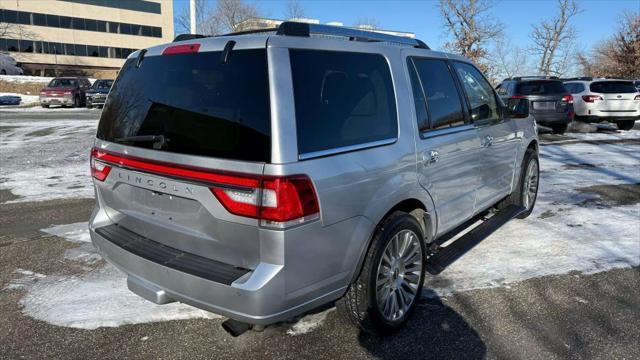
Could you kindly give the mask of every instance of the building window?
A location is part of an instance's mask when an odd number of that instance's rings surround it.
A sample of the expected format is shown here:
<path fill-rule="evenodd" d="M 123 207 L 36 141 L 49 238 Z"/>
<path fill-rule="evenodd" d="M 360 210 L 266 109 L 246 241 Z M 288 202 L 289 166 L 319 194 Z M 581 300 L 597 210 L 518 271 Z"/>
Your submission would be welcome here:
<path fill-rule="evenodd" d="M 45 14 L 34 13 L 32 14 L 33 20 L 33 25 L 42 26 L 47 26 L 46 18 Z"/>
<path fill-rule="evenodd" d="M 20 40 L 19 45 L 20 43 L 20 52 L 30 53 L 34 52 L 34 46 L 33 48 L 34 42 L 31 40 Z"/>
<path fill-rule="evenodd" d="M 69 17 L 64 16 L 60 16 L 59 20 L 60 22 L 60 27 L 62 28 L 69 29 L 73 28 L 71 26 L 71 18 Z"/>
<path fill-rule="evenodd" d="M 7 51 L 18 52 L 19 50 L 19 41 L 15 39 L 8 39 L 6 40 L 7 46 Z"/>
<path fill-rule="evenodd" d="M 75 46 L 72 44 L 64 44 L 65 52 L 66 55 L 75 55 Z"/>
<path fill-rule="evenodd" d="M 81 18 L 72 18 L 72 28 L 76 30 L 84 30 L 86 29 L 85 24 L 85 19 Z"/>
<path fill-rule="evenodd" d="M 24 12 L 18 12 L 18 22 L 19 24 L 30 25 L 31 23 L 31 18 L 30 13 Z"/>
<path fill-rule="evenodd" d="M 47 14 L 46 17 L 47 26 L 54 27 L 60 27 L 60 17 L 57 15 L 51 15 Z"/>
<path fill-rule="evenodd" d="M 70 44 L 41 41 L 9 39 L 0 38 L 0 51 L 22 52 L 29 53 L 53 54 L 58 55 L 81 56 L 108 58 L 116 58 L 125 59 L 136 49 L 111 47 L 106 47 L 94 45 L 78 44 Z"/>
<path fill-rule="evenodd" d="M 87 48 L 87 55 L 93 57 L 98 57 L 100 56 L 99 52 L 99 48 L 98 46 L 88 45 Z"/>

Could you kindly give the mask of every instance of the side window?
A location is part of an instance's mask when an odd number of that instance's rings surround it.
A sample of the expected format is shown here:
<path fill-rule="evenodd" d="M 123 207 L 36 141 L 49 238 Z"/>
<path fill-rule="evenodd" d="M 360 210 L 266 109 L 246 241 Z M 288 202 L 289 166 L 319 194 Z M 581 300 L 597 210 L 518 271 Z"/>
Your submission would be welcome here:
<path fill-rule="evenodd" d="M 423 91 L 414 66 L 412 60 L 408 57 L 407 62 L 408 69 L 410 76 L 412 91 L 415 106 L 417 122 L 419 131 L 422 132 L 429 130 L 429 117 L 427 109 L 427 106 Z"/>
<path fill-rule="evenodd" d="M 298 150 L 301 154 L 396 138 L 398 130 L 394 90 L 388 63 L 383 56 L 376 54 L 291 49 L 290 53 L 296 117 Z"/>
<path fill-rule="evenodd" d="M 455 126 L 464 124 L 464 118 L 460 96 L 453 77 L 445 60 L 437 59 L 425 59 L 415 58 L 413 59 L 426 99 L 427 107 L 430 120 L 429 129 L 437 129 Z"/>
<path fill-rule="evenodd" d="M 465 89 L 471 108 L 472 121 L 478 121 L 489 120 L 498 118 L 498 109 L 492 86 L 486 80 L 480 72 L 473 66 L 466 63 L 454 62 L 454 66 Z"/>

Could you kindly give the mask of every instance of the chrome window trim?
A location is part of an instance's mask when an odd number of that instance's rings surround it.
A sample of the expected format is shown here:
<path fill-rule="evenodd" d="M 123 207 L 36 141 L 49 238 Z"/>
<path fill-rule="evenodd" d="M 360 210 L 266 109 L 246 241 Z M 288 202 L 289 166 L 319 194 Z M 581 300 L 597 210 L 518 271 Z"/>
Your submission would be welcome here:
<path fill-rule="evenodd" d="M 350 152 L 372 148 L 387 145 L 393 144 L 397 141 L 397 137 L 391 138 L 369 142 L 359 144 L 340 147 L 330 149 L 311 152 L 300 154 L 298 157 L 299 160 L 304 160 L 338 154 Z"/>
<path fill-rule="evenodd" d="M 465 124 L 446 128 L 425 131 L 420 134 L 420 138 L 424 140 L 435 137 L 447 135 L 462 132 L 476 129 L 476 126 L 473 124 Z"/>

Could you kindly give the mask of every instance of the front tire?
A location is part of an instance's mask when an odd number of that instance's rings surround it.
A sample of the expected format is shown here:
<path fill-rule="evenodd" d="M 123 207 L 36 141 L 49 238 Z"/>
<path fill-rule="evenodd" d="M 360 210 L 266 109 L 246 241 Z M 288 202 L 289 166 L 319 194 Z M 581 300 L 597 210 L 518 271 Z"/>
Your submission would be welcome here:
<path fill-rule="evenodd" d="M 539 161 L 536 152 L 532 149 L 528 149 L 525 154 L 519 184 L 517 189 L 512 195 L 513 199 L 513 203 L 523 206 L 526 210 L 516 217 L 520 219 L 523 219 L 529 216 L 533 210 L 537 197 L 539 185 Z"/>
<path fill-rule="evenodd" d="M 423 239 L 422 229 L 415 217 L 403 212 L 395 212 L 385 220 L 375 233 L 360 274 L 342 299 L 336 303 L 338 311 L 346 320 L 369 333 L 389 333 L 400 329 L 412 314 L 420 298 L 425 274 L 426 248 Z"/>
<path fill-rule="evenodd" d="M 618 121 L 616 124 L 618 129 L 621 130 L 630 130 L 634 128 L 635 122 L 634 120 L 627 120 L 625 121 Z"/>

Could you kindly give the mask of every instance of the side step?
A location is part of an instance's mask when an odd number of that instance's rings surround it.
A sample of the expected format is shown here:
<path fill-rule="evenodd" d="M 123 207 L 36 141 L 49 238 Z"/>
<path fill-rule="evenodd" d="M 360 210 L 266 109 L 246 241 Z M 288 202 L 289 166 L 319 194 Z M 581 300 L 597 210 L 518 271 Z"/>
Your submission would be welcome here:
<path fill-rule="evenodd" d="M 480 242 L 486 238 L 506 223 L 526 210 L 523 206 L 510 205 L 497 213 L 446 247 L 436 247 L 428 257 L 426 270 L 433 275 L 437 275 Z"/>

